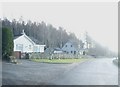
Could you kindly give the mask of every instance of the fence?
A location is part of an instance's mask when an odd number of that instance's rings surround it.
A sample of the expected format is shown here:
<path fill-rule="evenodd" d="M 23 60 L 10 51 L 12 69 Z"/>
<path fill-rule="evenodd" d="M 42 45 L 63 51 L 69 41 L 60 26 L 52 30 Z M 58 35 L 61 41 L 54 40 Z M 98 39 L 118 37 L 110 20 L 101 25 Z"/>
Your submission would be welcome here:
<path fill-rule="evenodd" d="M 53 59 L 58 59 L 71 58 L 81 58 L 85 56 L 78 54 L 51 54 L 37 53 L 31 53 L 30 55 L 29 53 L 29 58 L 42 58 L 40 59 L 44 58 Z"/>

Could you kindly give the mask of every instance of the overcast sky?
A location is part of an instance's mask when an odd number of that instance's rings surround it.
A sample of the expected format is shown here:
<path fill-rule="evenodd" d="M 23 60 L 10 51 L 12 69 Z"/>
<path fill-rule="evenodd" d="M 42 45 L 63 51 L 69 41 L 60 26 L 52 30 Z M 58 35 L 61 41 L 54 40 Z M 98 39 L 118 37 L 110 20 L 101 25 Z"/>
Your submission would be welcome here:
<path fill-rule="evenodd" d="M 53 2 L 47 3 L 49 2 L 43 3 L 42 2 L 32 3 L 26 2 L 22 3 L 18 2 L 20 3 L 2 3 L 3 16 L 9 18 L 7 19 L 12 19 L 14 18 L 18 20 L 22 15 L 24 21 L 30 20 L 39 22 L 43 21 L 49 24 L 51 24 L 55 27 L 57 28 L 60 26 L 67 30 L 69 32 L 74 32 L 78 38 L 84 31 L 87 31 L 92 38 L 101 44 L 105 46 L 108 46 L 108 48 L 114 51 L 117 51 L 118 47 L 118 10 L 117 3 L 111 2 L 96 2 L 98 3 L 92 2 L 85 2 L 73 3 L 68 2 L 54 3 Z"/>

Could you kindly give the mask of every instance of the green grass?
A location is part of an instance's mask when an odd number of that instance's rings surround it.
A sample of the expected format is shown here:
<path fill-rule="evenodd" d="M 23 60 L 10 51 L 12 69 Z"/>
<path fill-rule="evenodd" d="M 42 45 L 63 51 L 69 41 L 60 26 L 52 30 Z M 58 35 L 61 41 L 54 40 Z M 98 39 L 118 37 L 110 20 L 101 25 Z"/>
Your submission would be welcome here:
<path fill-rule="evenodd" d="M 30 59 L 31 61 L 45 63 L 69 63 L 82 62 L 87 60 L 89 59 L 84 58 L 81 58 L 77 59 L 51 59 L 53 60 L 45 59 Z"/>

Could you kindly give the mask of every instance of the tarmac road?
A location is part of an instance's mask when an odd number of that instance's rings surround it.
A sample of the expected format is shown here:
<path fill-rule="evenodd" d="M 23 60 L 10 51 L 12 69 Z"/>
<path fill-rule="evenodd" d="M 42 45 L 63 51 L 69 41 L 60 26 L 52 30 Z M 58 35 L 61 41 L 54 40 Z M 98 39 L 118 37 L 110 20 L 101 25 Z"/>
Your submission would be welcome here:
<path fill-rule="evenodd" d="M 113 58 L 100 58 L 96 59 L 82 63 L 80 64 L 70 71 L 65 73 L 61 76 L 53 81 L 56 85 L 118 85 L 118 68 L 117 66 L 113 64 Z"/>
<path fill-rule="evenodd" d="M 117 66 L 113 64 L 113 58 L 95 58 L 97 59 L 92 59 L 88 61 L 82 63 L 66 64 L 56 64 L 38 63 L 26 60 L 21 60 L 21 63 L 23 64 L 12 64 L 4 62 L 3 61 L 2 68 L 2 84 L 5 85 L 118 85 L 118 68 Z"/>

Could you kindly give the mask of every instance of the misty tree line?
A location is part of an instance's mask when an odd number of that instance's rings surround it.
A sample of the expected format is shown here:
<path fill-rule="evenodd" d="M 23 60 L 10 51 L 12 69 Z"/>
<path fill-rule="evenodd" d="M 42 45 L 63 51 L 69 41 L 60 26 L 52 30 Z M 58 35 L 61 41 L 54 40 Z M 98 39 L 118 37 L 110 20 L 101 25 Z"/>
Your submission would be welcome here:
<path fill-rule="evenodd" d="M 61 27 L 60 26 L 57 30 L 57 28 L 53 27 L 53 25 L 49 24 L 47 24 L 44 22 L 43 21 L 39 23 L 38 22 L 34 22 L 30 21 L 30 20 L 26 22 L 22 20 L 20 21 L 16 21 L 18 20 L 14 19 L 11 21 L 6 18 L 5 18 L 2 20 L 0 19 L 2 22 L 2 27 L 6 27 L 12 30 L 14 38 L 16 36 L 20 36 L 22 32 L 23 28 L 25 32 L 29 37 L 32 37 L 39 41 L 40 44 L 45 44 L 46 46 L 46 48 L 55 48 L 57 47 L 62 48 L 64 44 L 70 40 L 74 41 L 76 45 L 80 45 L 81 48 L 83 48 L 85 44 L 80 40 L 76 37 L 74 33 L 67 33 L 66 30 Z M 91 38 L 87 33 L 86 36 L 86 42 L 92 46 L 94 43 L 94 47 L 91 47 L 89 48 L 87 53 L 88 55 L 105 56 L 110 56 L 114 55 L 114 53 L 108 50 L 110 49 L 107 48 L 102 46 Z"/>
<path fill-rule="evenodd" d="M 86 31 L 85 37 L 86 41 L 84 41 L 88 44 L 90 44 L 90 48 L 88 50 L 87 54 L 90 55 L 101 56 L 105 56 L 112 57 L 117 56 L 117 53 L 114 52 L 108 49 L 110 48 L 103 46 L 97 42 L 92 38 L 91 39 L 91 35 L 90 37 L 89 35 Z"/>
<path fill-rule="evenodd" d="M 54 27 L 50 24 L 46 24 L 46 23 L 42 21 L 41 23 L 35 22 L 30 21 L 30 20 L 25 23 L 25 21 L 21 20 L 23 21 L 16 21 L 16 19 L 14 19 L 11 21 L 6 18 L 5 17 L 2 21 L 2 25 L 3 27 L 7 27 L 11 29 L 13 33 L 14 37 L 17 36 L 21 35 L 23 28 L 27 36 L 28 35 L 30 37 L 32 37 L 39 41 L 40 44 L 45 44 L 47 48 L 50 47 L 54 48 L 57 47 L 61 48 L 67 41 L 72 40 L 77 43 L 79 43 L 79 41 L 76 37 L 74 33 L 70 33 L 68 34 L 65 29 L 64 29 L 61 27 L 58 28 L 58 29 Z"/>

